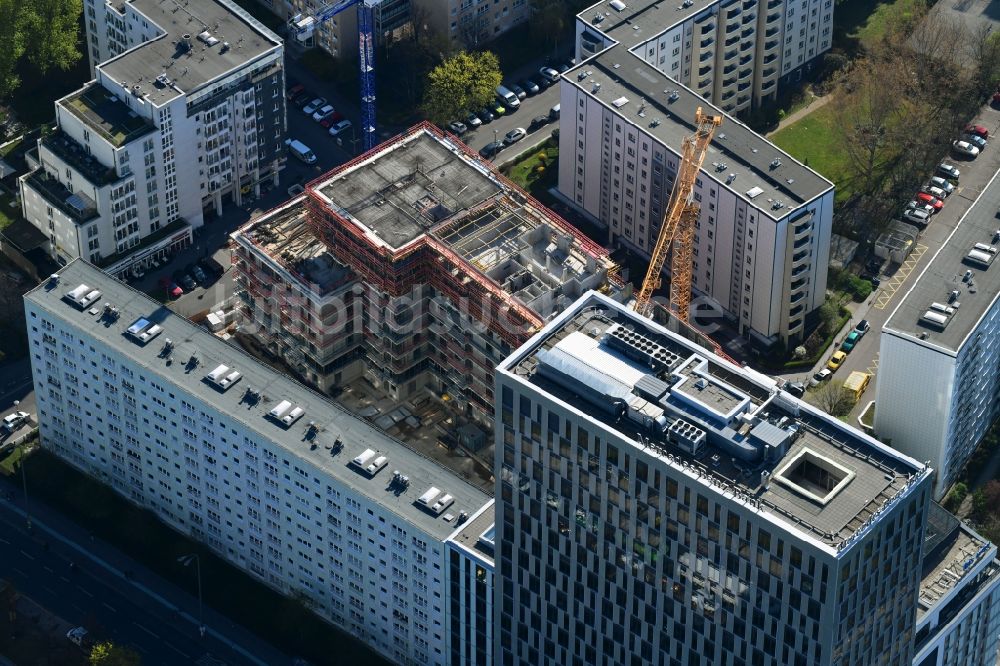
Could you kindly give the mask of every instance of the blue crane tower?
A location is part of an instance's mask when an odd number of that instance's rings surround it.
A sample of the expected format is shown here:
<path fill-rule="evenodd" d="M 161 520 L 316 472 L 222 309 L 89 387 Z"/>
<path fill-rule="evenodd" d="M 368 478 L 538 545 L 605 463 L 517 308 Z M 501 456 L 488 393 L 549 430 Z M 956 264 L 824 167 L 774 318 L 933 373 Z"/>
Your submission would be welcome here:
<path fill-rule="evenodd" d="M 361 100 L 362 148 L 367 151 L 375 146 L 377 141 L 376 124 L 376 112 L 374 42 L 375 9 L 382 0 L 340 0 L 322 7 L 314 16 L 303 18 L 296 16 L 289 22 L 299 41 L 307 41 L 318 26 L 350 7 L 357 6 Z"/>

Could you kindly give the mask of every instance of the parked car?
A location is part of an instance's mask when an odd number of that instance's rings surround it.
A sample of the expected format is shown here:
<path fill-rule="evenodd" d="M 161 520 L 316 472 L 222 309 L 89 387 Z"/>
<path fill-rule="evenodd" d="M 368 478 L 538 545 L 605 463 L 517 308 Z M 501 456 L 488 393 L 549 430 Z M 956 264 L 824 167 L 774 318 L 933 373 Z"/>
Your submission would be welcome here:
<path fill-rule="evenodd" d="M 854 330 L 860 333 L 862 336 L 870 330 L 870 322 L 866 319 L 861 319 L 855 327 Z"/>
<path fill-rule="evenodd" d="M 448 130 L 459 136 L 463 135 L 468 131 L 468 127 L 463 123 L 459 121 L 454 121 L 448 124 Z"/>
<path fill-rule="evenodd" d="M 922 192 L 929 194 L 935 197 L 940 200 L 946 199 L 949 193 L 941 188 L 930 184 L 926 184 L 922 189 Z"/>
<path fill-rule="evenodd" d="M 311 115 L 321 108 L 327 104 L 327 99 L 319 97 L 312 100 L 307 104 L 303 108 L 303 112 L 308 115 Z"/>
<path fill-rule="evenodd" d="M 560 73 L 551 67 L 543 67 L 539 69 L 539 77 L 543 80 L 546 87 L 553 85 L 558 80 Z"/>
<path fill-rule="evenodd" d="M 469 128 L 473 129 L 481 126 L 483 122 L 477 115 L 473 113 L 469 113 L 465 119 L 465 123 Z"/>
<path fill-rule="evenodd" d="M 908 208 L 903 214 L 903 219 L 909 222 L 922 226 L 930 224 L 931 218 L 931 214 L 921 208 Z"/>
<path fill-rule="evenodd" d="M 516 84 L 511 84 L 507 86 L 509 90 L 515 94 L 519 100 L 524 100 L 527 96 L 526 91 L 520 86 Z"/>
<path fill-rule="evenodd" d="M 561 63 L 563 64 L 559 64 L 557 68 L 560 74 L 564 73 L 570 69 L 571 68 L 570 64 L 566 63 Z"/>
<path fill-rule="evenodd" d="M 335 112 L 327 117 L 319 121 L 320 126 L 326 129 L 328 129 L 334 124 L 344 119 L 344 116 L 339 112 Z"/>
<path fill-rule="evenodd" d="M 978 148 L 981 151 L 985 149 L 987 145 L 987 141 L 981 137 L 977 135 L 973 134 L 964 134 L 961 139 Z"/>
<path fill-rule="evenodd" d="M 86 650 L 91 647 L 92 642 L 89 636 L 89 632 L 83 627 L 76 627 L 69 630 L 66 635 L 67 639 L 74 644 Z"/>
<path fill-rule="evenodd" d="M 943 206 L 943 201 L 936 197 L 925 192 L 919 192 L 916 196 L 917 201 L 931 205 L 937 213 Z"/>
<path fill-rule="evenodd" d="M 21 411 L 17 411 L 4 417 L 0 429 L 5 433 L 13 433 L 24 425 L 30 417 L 29 413 Z"/>
<path fill-rule="evenodd" d="M 488 143 L 483 149 L 479 151 L 480 156 L 489 159 L 493 159 L 499 152 L 505 148 L 504 143 L 499 141 Z"/>
<path fill-rule="evenodd" d="M 329 134 L 334 137 L 352 128 L 352 122 L 349 120 L 341 120 L 329 128 Z"/>
<path fill-rule="evenodd" d="M 985 140 L 989 138 L 989 132 L 987 128 L 981 125 L 975 124 L 970 124 L 965 127 L 964 131 L 969 134 L 973 134 L 978 136 Z"/>
<path fill-rule="evenodd" d="M 937 173 L 942 176 L 951 180 L 958 181 L 960 178 L 960 170 L 952 164 L 942 163 L 937 166 Z"/>
<path fill-rule="evenodd" d="M 190 271 L 192 275 L 199 284 L 204 285 L 208 283 L 209 279 L 207 273 L 197 264 L 190 267 Z"/>
<path fill-rule="evenodd" d="M 505 115 L 507 113 L 507 109 L 502 102 L 498 98 L 488 107 L 494 116 L 498 118 Z"/>
<path fill-rule="evenodd" d="M 169 298 L 175 299 L 183 295 L 184 291 L 180 286 L 169 277 L 165 276 L 159 279 L 158 284 L 167 294 Z"/>
<path fill-rule="evenodd" d="M 301 93 L 305 91 L 305 86 L 301 84 L 295 84 L 288 88 L 286 95 L 286 99 L 290 101 L 297 97 Z"/>
<path fill-rule="evenodd" d="M 959 154 L 974 158 L 978 156 L 980 152 L 980 149 L 966 141 L 960 140 L 955 140 L 952 145 L 954 151 Z"/>
<path fill-rule="evenodd" d="M 946 195 L 949 195 L 955 191 L 955 185 L 945 178 L 938 176 L 930 177 L 928 184 L 944 191 Z"/>
<path fill-rule="evenodd" d="M 847 354 L 842 351 L 836 351 L 829 360 L 826 366 L 831 372 L 836 371 L 843 363 L 847 359 Z"/>
<path fill-rule="evenodd" d="M 801 397 L 805 394 L 806 386 L 801 382 L 786 382 L 783 387 L 785 391 L 796 397 Z"/>
<path fill-rule="evenodd" d="M 221 276 L 225 271 L 221 264 L 211 256 L 198 261 L 198 264 L 211 279 L 215 279 Z"/>
<path fill-rule="evenodd" d="M 493 121 L 496 117 L 489 107 L 485 107 L 477 113 L 481 119 L 483 123 L 488 123 Z"/>
<path fill-rule="evenodd" d="M 809 381 L 809 387 L 815 387 L 827 380 L 832 376 L 832 372 L 828 368 L 823 368 L 812 376 Z"/>
<path fill-rule="evenodd" d="M 904 210 L 921 210 L 926 211 L 929 215 L 934 213 L 934 209 L 931 205 L 919 202 L 915 200 L 911 200 L 907 205 Z"/>
<path fill-rule="evenodd" d="M 314 98 L 312 93 L 308 90 L 304 90 L 296 95 L 292 100 L 292 104 L 299 108 L 301 108 Z"/>
<path fill-rule="evenodd" d="M 331 105 L 328 104 L 316 110 L 313 114 L 313 120 L 319 122 L 331 116 L 335 113 L 335 108 Z"/>
<path fill-rule="evenodd" d="M 859 341 L 861 340 L 862 334 L 855 330 L 852 330 L 843 342 L 841 346 L 841 351 L 850 353 Z"/>
<path fill-rule="evenodd" d="M 524 128 L 518 127 L 506 133 L 504 137 L 504 145 L 509 146 L 523 139 L 527 133 Z"/>
<path fill-rule="evenodd" d="M 189 275 L 182 271 L 178 271 L 173 276 L 176 283 L 182 286 L 184 290 L 189 292 L 195 289 L 197 285 L 193 278 Z"/>
<path fill-rule="evenodd" d="M 285 140 L 290 153 L 305 164 L 316 164 L 317 158 L 311 149 L 299 140 L 289 138 Z"/>
<path fill-rule="evenodd" d="M 518 85 L 525 90 L 528 96 L 532 96 L 539 93 L 540 89 L 538 85 L 533 80 L 525 79 L 520 81 Z"/>
<path fill-rule="evenodd" d="M 529 132 L 533 132 L 543 127 L 548 124 L 549 120 L 548 116 L 541 115 L 543 116 L 537 116 L 532 119 L 527 129 Z"/>

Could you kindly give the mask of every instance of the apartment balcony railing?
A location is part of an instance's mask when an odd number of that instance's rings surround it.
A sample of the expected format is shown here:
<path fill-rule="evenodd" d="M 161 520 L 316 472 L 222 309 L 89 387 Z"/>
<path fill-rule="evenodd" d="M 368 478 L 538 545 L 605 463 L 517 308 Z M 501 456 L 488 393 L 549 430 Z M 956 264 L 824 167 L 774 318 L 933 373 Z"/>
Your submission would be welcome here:
<path fill-rule="evenodd" d="M 88 198 L 80 194 L 75 194 L 56 179 L 52 177 L 42 168 L 29 175 L 25 182 L 33 190 L 39 193 L 48 203 L 80 224 L 88 222 L 100 216 L 95 203 Z"/>

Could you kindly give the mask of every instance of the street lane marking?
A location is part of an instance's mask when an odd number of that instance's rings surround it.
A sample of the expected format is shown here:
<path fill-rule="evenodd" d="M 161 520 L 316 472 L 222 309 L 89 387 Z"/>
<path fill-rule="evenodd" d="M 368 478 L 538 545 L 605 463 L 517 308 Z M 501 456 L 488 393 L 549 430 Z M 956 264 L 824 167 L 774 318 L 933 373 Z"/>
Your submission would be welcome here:
<path fill-rule="evenodd" d="M 160 639 L 160 636 L 144 626 L 136 622 L 132 622 L 136 627 L 147 633 L 157 639 Z"/>
<path fill-rule="evenodd" d="M 92 598 L 94 597 L 94 594 L 93 594 L 87 590 L 78 585 L 77 587 L 79 591 L 83 593 Z"/>
<path fill-rule="evenodd" d="M 60 576 L 60 580 L 66 583 L 68 583 L 70 582 L 69 578 L 62 576 Z"/>
<path fill-rule="evenodd" d="M 19 569 L 15 568 L 12 568 L 13 571 L 17 573 L 26 578 L 27 578 L 27 574 Z"/>
<path fill-rule="evenodd" d="M 115 608 L 108 604 L 108 603 L 105 602 L 101 604 L 113 612 L 117 612 Z"/>
<path fill-rule="evenodd" d="M 870 365 L 866 368 L 866 372 L 872 375 L 876 374 L 879 367 L 879 352 L 875 356 Z"/>
<path fill-rule="evenodd" d="M 54 590 L 49 587 L 45 586 L 42 586 L 42 589 L 54 596 L 57 596 L 57 594 Z"/>
<path fill-rule="evenodd" d="M 10 541 L 8 541 L 4 539 L 0 539 L 0 542 L 4 543 L 2 544 L 10 545 Z"/>
<path fill-rule="evenodd" d="M 53 569 L 49 568 L 51 567 L 45 566 L 43 565 L 44 570 L 50 573 L 54 573 Z"/>
<path fill-rule="evenodd" d="M 35 560 L 35 557 L 32 556 L 27 553 L 23 550 L 19 550 L 22 555 L 30 560 Z"/>
<path fill-rule="evenodd" d="M 189 654 L 184 652 L 175 646 L 168 642 L 166 642 L 163 644 L 175 651 L 181 655 L 186 659 L 190 659 L 191 657 Z"/>
<path fill-rule="evenodd" d="M 928 245 L 918 244 L 896 272 L 890 279 L 882 283 L 879 293 L 872 307 L 882 310 L 886 309 L 894 296 L 911 273 L 915 268 L 921 257 L 928 249 Z"/>

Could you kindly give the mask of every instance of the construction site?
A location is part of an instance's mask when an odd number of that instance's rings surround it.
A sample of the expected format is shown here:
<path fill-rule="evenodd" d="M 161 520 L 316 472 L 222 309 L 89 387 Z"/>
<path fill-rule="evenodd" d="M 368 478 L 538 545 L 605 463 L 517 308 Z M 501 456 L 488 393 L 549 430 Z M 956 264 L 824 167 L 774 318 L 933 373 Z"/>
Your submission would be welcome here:
<path fill-rule="evenodd" d="M 459 141 L 424 123 L 310 183 L 305 193 L 254 220 L 235 233 L 234 265 L 242 312 L 241 335 L 250 336 L 272 358 L 281 360 L 305 381 L 330 394 L 348 408 L 469 478 L 487 485 L 492 465 L 494 366 L 579 296 L 592 288 L 623 302 L 631 296 L 608 252 L 504 178 Z"/>

